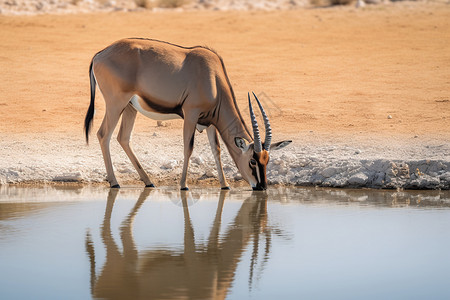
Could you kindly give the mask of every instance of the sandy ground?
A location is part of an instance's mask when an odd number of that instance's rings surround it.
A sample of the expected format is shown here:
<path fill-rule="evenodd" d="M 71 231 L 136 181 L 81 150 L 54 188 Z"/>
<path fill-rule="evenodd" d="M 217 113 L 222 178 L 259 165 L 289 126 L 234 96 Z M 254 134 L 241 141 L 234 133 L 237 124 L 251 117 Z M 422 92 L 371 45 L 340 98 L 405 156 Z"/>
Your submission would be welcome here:
<path fill-rule="evenodd" d="M 9 15 L 25 15 L 48 14 L 67 14 L 124 11 L 122 12 L 151 11 L 165 11 L 169 10 L 184 11 L 197 11 L 201 10 L 220 11 L 253 11 L 257 10 L 264 11 L 297 9 L 312 6 L 319 6 L 330 5 L 331 0 L 225 0 L 0 0 L 0 14 Z M 355 4 L 350 0 L 341 0 L 340 4 Z M 365 0 L 369 3 L 381 3 L 383 0 Z"/>
<path fill-rule="evenodd" d="M 89 101 L 88 66 L 94 53 L 118 39 L 125 37 L 150 37 L 188 46 L 207 45 L 217 50 L 223 57 L 242 111 L 247 112 L 245 104 L 248 90 L 260 95 L 269 111 L 275 140 L 289 138 L 294 141 L 291 147 L 275 155 L 270 178 L 273 183 L 310 184 L 337 186 L 411 187 L 449 188 L 450 181 L 450 5 L 441 3 L 404 2 L 390 5 L 367 6 L 362 9 L 342 7 L 288 11 L 200 12 L 147 12 L 25 16 L 0 16 L 0 158 L 0 183 L 56 179 L 66 174 L 74 180 L 101 181 L 104 175 L 102 158 L 93 134 L 91 146 L 85 147 L 82 125 Z M 179 173 L 176 163 L 169 173 L 160 166 L 170 160 L 181 160 L 181 121 L 169 121 L 166 127 L 156 127 L 156 122 L 139 116 L 135 130 L 135 148 L 145 165 L 163 179 Z M 104 113 L 104 100 L 97 96 L 94 132 L 98 128 Z M 386 163 L 372 174 L 364 163 L 378 161 Z M 413 163 L 420 161 L 432 167 L 423 186 L 420 179 L 428 167 Z M 132 166 L 118 153 L 116 165 L 124 163 L 129 170 Z M 207 149 L 206 136 L 197 140 L 198 147 Z M 306 166 L 312 167 L 309 175 L 299 175 Z M 405 175 L 398 181 L 389 179 L 389 172 L 396 176 Z M 406 164 L 408 171 L 398 171 L 400 164 Z M 328 167 L 336 168 L 334 172 L 321 174 Z M 227 175 L 238 178 L 231 167 Z M 203 162 L 198 170 L 201 179 Z M 356 170 L 347 167 L 356 163 Z M 129 177 L 137 176 L 130 169 Z M 91 175 L 95 168 L 99 176 Z M 117 144 L 113 151 L 120 152 Z"/>

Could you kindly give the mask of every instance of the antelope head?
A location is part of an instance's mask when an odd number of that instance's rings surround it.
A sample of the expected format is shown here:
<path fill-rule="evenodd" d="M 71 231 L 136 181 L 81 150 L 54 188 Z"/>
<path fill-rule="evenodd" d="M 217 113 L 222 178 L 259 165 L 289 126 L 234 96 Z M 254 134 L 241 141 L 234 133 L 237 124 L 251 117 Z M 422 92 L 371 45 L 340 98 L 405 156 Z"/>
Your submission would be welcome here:
<path fill-rule="evenodd" d="M 243 177 L 252 186 L 253 190 L 265 190 L 267 187 L 267 166 L 270 158 L 269 155 L 269 151 L 281 149 L 291 143 L 293 141 L 287 140 L 271 144 L 272 136 L 272 132 L 269 120 L 257 96 L 253 92 L 253 95 L 257 102 L 263 118 L 265 127 L 265 140 L 262 142 L 256 118 L 251 102 L 250 95 L 248 94 L 250 116 L 253 130 L 254 139 L 253 143 L 251 143 L 245 139 L 240 137 L 235 137 L 235 145 L 243 152 L 237 162 L 237 166 Z"/>

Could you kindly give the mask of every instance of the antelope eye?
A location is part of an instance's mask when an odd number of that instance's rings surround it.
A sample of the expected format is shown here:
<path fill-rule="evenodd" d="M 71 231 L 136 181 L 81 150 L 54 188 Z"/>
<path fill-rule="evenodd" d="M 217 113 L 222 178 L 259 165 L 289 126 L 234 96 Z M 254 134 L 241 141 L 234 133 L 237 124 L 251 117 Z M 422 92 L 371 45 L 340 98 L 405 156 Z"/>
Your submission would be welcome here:
<path fill-rule="evenodd" d="M 251 159 L 250 162 L 250 163 L 252 166 L 256 166 L 257 164 L 256 160 L 255 159 Z"/>

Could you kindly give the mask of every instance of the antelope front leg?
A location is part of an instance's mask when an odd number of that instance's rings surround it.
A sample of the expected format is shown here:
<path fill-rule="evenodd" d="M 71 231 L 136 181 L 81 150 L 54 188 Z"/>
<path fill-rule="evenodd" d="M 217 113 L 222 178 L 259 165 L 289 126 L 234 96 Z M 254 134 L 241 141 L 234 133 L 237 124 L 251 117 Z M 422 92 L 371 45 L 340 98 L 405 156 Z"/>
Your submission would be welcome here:
<path fill-rule="evenodd" d="M 212 125 L 206 129 L 209 141 L 211 148 L 215 161 L 218 173 L 219 180 L 221 187 L 221 189 L 226 190 L 230 189 L 226 180 L 223 170 L 220 154 L 221 150 L 216 128 Z"/>
<path fill-rule="evenodd" d="M 135 205 L 128 215 L 128 216 L 122 223 L 120 230 L 120 235 L 122 242 L 123 250 L 123 258 L 131 265 L 137 262 L 138 257 L 138 253 L 135 241 L 133 235 L 133 228 L 135 217 L 141 207 L 146 200 L 149 196 L 152 191 L 151 189 L 144 189 L 141 193 Z"/>
<path fill-rule="evenodd" d="M 198 119 L 198 115 L 192 115 L 192 113 L 190 117 L 186 115 L 185 117 L 183 130 L 184 152 L 184 161 L 183 168 L 180 185 L 181 185 L 181 190 L 189 190 L 189 189 L 186 183 L 187 179 L 187 173 L 189 165 L 189 161 L 193 150 L 194 142 L 194 138 L 196 126 Z"/>

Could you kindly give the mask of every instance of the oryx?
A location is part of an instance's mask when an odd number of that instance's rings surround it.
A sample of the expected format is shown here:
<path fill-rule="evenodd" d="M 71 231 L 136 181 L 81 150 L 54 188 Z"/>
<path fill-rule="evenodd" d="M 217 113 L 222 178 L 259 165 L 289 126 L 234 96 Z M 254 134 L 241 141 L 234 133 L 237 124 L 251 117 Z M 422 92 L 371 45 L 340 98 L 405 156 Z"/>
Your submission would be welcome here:
<path fill-rule="evenodd" d="M 110 139 L 121 115 L 122 119 L 118 140 L 139 174 L 140 178 L 146 186 L 153 187 L 152 183 L 133 152 L 129 142 L 137 111 L 155 120 L 178 118 L 184 118 L 183 134 L 184 150 L 184 161 L 181 179 L 181 189 L 188 189 L 186 181 L 190 157 L 192 153 L 196 128 L 206 128 L 209 140 L 217 166 L 220 184 L 223 189 L 229 188 L 223 172 L 220 156 L 220 149 L 217 131 L 219 132 L 243 178 L 250 183 L 253 189 L 262 190 L 267 188 L 266 168 L 269 158 L 269 150 L 282 148 L 292 141 L 285 141 L 271 144 L 272 133 L 268 118 L 255 94 L 265 125 L 266 133 L 265 142 L 261 141 L 258 126 L 249 96 L 249 106 L 254 136 L 253 140 L 237 107 L 235 96 L 226 72 L 222 58 L 214 51 L 205 47 L 184 47 L 166 42 L 151 39 L 132 38 L 119 40 L 96 54 L 92 60 L 89 68 L 91 99 L 84 123 L 87 142 L 94 113 L 95 92 L 97 83 L 105 100 L 106 108 L 105 116 L 97 134 L 100 143 L 107 172 L 107 179 L 112 188 L 119 187 L 114 173 L 110 155 Z"/>

